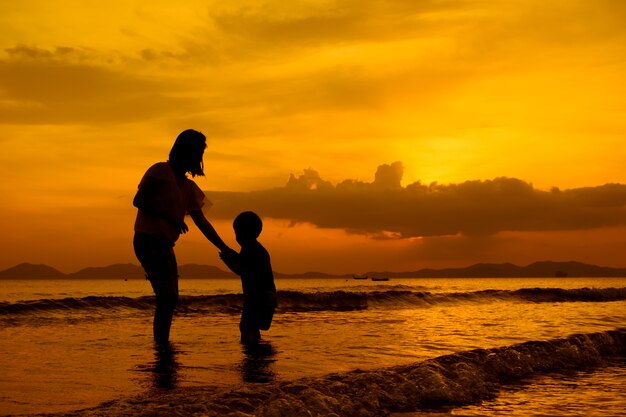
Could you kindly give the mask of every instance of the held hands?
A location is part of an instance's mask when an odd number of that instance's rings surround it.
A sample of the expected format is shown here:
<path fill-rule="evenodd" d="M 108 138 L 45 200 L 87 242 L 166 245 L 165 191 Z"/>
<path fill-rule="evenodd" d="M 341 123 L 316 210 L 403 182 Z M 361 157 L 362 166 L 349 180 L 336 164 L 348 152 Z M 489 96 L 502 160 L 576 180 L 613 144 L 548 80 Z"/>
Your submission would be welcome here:
<path fill-rule="evenodd" d="M 237 274 L 239 269 L 238 264 L 238 260 L 239 254 L 231 248 L 226 248 L 219 253 L 220 257 L 227 267 Z"/>
<path fill-rule="evenodd" d="M 230 248 L 227 248 L 218 253 L 220 257 L 227 265 L 231 264 L 235 264 L 237 263 L 237 259 L 239 255 L 238 253 Z"/>
<path fill-rule="evenodd" d="M 236 251 L 231 248 L 227 246 L 219 252 L 221 258 L 223 259 L 223 257 L 227 257 L 235 260 L 239 255 Z"/>

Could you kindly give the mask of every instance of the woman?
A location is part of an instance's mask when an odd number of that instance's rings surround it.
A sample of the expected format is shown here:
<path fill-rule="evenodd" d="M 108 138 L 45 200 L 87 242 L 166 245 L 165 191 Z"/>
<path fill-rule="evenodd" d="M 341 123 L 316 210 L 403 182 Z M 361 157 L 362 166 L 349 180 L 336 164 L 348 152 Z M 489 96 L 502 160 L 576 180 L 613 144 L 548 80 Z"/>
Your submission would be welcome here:
<path fill-rule="evenodd" d="M 180 234 L 189 231 L 184 219 L 186 213 L 190 215 L 193 221 L 210 242 L 214 244 L 220 251 L 233 252 L 222 240 L 204 215 L 202 208 L 205 203 L 205 195 L 195 183 L 186 176 L 188 172 L 193 178 L 197 175 L 204 176 L 203 167 L 203 154 L 206 147 L 206 137 L 200 132 L 190 129 L 182 132 L 177 138 L 170 152 L 168 161 L 154 164 L 145 173 L 139 185 L 133 204 L 138 210 L 134 228 L 135 234 L 133 242 L 135 253 L 143 268 L 156 296 L 156 306 L 153 325 L 154 339 L 159 345 L 168 343 L 173 313 L 178 301 L 178 275 L 176 259 L 173 248 Z"/>

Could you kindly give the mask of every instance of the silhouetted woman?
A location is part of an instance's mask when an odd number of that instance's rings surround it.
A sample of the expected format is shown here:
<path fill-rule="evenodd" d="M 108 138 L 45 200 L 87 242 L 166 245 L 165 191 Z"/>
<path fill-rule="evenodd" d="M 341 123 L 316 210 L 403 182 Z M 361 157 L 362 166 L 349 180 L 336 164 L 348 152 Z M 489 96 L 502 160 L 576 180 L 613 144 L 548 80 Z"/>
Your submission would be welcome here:
<path fill-rule="evenodd" d="M 195 183 L 187 177 L 187 172 L 193 177 L 199 175 L 203 176 L 203 154 L 206 147 L 206 138 L 202 133 L 190 129 L 182 132 L 177 138 L 170 152 L 168 161 L 154 164 L 145 173 L 139 185 L 133 204 L 138 210 L 134 228 L 135 234 L 133 242 L 135 253 L 143 268 L 156 296 L 156 306 L 153 325 L 154 339 L 159 345 L 168 343 L 173 313 L 178 301 L 178 275 L 177 264 L 173 248 L 180 234 L 188 232 L 188 228 L 184 221 L 185 214 L 189 214 L 194 222 L 209 241 L 222 251 L 232 251 L 222 240 L 204 215 L 202 208 L 205 203 L 205 195 Z"/>

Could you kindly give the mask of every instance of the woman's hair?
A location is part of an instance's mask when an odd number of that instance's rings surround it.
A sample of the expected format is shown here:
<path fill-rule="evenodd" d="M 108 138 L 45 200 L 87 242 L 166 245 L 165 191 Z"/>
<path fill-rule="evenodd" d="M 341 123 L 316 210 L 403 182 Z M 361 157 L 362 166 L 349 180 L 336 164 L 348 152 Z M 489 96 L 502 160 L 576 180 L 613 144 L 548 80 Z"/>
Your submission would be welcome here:
<path fill-rule="evenodd" d="M 204 176 L 203 165 L 203 153 L 206 146 L 206 139 L 205 135 L 198 131 L 192 129 L 188 129 L 179 134 L 169 154 L 169 161 L 177 171 L 188 172 L 194 177 L 197 175 Z"/>

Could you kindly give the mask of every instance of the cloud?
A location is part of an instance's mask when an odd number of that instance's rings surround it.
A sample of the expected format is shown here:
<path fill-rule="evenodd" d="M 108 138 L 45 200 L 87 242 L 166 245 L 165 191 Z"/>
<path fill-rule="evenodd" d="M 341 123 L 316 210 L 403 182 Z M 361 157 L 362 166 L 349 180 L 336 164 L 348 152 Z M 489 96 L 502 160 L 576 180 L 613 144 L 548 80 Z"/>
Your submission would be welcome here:
<path fill-rule="evenodd" d="M 401 42 L 411 39 L 431 39 L 453 31 L 477 10 L 481 12 L 483 7 L 480 0 L 466 0 L 462 2 L 451 0 L 372 0 L 364 8 L 362 3 L 354 0 L 334 0 L 326 2 L 285 2 L 273 0 L 256 1 L 217 2 L 196 9 L 197 20 L 189 22 L 186 30 L 176 34 L 177 44 L 152 45 L 139 52 L 140 57 L 148 61 L 176 61 L 213 66 L 227 66 L 234 63 L 255 61 L 258 65 L 269 65 L 308 57 L 319 52 L 323 54 L 336 48 Z M 331 53 L 330 60 L 341 61 L 353 59 L 353 51 L 348 51 L 347 55 Z M 373 61 L 385 60 L 384 54 L 377 54 L 366 58 Z"/>
<path fill-rule="evenodd" d="M 262 1 L 212 4 L 202 15 L 202 24 L 193 24 L 193 30 L 183 36 L 175 52 L 146 49 L 142 54 L 145 59 L 166 58 L 219 65 L 227 65 L 233 62 L 261 61 L 261 65 L 294 60 L 322 51 L 335 51 L 328 54 L 336 62 L 359 59 L 356 49 L 412 41 L 414 46 L 402 52 L 409 56 L 444 47 L 447 51 L 431 56 L 436 60 L 449 60 L 459 66 L 478 66 L 483 69 L 504 64 L 512 67 L 545 65 L 545 61 L 558 63 L 563 57 L 550 58 L 556 52 L 596 42 L 617 41 L 626 34 L 623 23 L 626 9 L 620 0 L 599 0 L 593 3 L 573 0 L 557 0 L 541 4 L 525 2 L 508 2 L 504 8 L 501 2 L 477 0 L 423 0 L 418 1 L 392 0 L 372 0 L 367 7 L 355 0 L 337 0 L 319 3 L 289 3 L 268 0 Z M 373 63 L 384 64 L 391 54 L 383 52 L 368 55 L 366 59 Z"/>
<path fill-rule="evenodd" d="M 501 80 L 504 73 L 516 77 L 538 67 L 561 67 L 563 62 L 569 62 L 568 68 L 578 68 L 582 59 L 594 65 L 605 56 L 614 57 L 613 51 L 598 51 L 599 57 L 585 49 L 592 40 L 611 43 L 622 29 L 611 21 L 611 16 L 619 16 L 623 9 L 618 1 L 600 0 L 600 7 L 577 1 L 559 1 L 538 5 L 515 2 L 504 7 L 498 2 L 482 1 L 371 1 L 366 8 L 354 0 L 339 0 L 321 3 L 287 3 L 270 0 L 261 2 L 218 3 L 197 12 L 202 22 L 192 21 L 187 31 L 182 32 L 175 45 L 150 45 L 139 53 L 146 65 L 174 65 L 171 61 L 210 73 L 199 85 L 208 99 L 202 107 L 211 112 L 217 102 L 225 111 L 218 114 L 225 119 L 231 111 L 238 119 L 228 125 L 238 135 L 254 134 L 255 126 L 273 132 L 295 123 L 282 123 L 286 117 L 326 113 L 346 115 L 350 112 L 372 111 L 393 113 L 408 109 L 424 114 L 440 105 L 448 108 L 457 100 L 445 100 L 468 89 L 479 95 L 495 94 L 481 84 L 482 80 Z M 253 121 L 251 130 L 244 128 L 240 122 L 245 119 Z M 504 95 L 512 89 L 498 86 L 495 91 Z M 542 87 L 541 93 L 545 95 L 550 88 Z M 562 91 L 555 91 L 554 95 L 560 99 Z M 502 100 L 489 96 L 485 101 Z"/>
<path fill-rule="evenodd" d="M 7 57 L 0 60 L 0 123 L 26 123 L 39 124 L 76 122 L 98 123 L 103 122 L 127 122 L 153 118 L 194 108 L 192 100 L 177 98 L 174 93 L 174 85 L 143 78 L 128 71 L 124 72 L 115 69 L 115 65 L 103 65 L 90 51 L 66 47 L 57 47 L 51 50 L 25 46 L 16 46 L 5 50 Z"/>
<path fill-rule="evenodd" d="M 86 58 L 86 54 L 76 48 L 59 46 L 51 50 L 41 48 L 25 46 L 26 45 L 18 45 L 13 47 L 4 49 L 9 57 L 16 59 L 47 60 L 55 60 L 71 58 L 77 58 L 82 59 Z"/>
<path fill-rule="evenodd" d="M 241 44 L 262 45 L 269 49 L 291 47 L 313 47 L 321 45 L 400 39 L 426 33 L 432 28 L 430 17 L 434 12 L 449 12 L 448 17 L 455 12 L 461 12 L 475 3 L 471 1 L 464 4 L 454 3 L 450 1 L 371 1 L 365 9 L 360 1 L 342 0 L 319 5 L 295 3 L 288 5 L 283 2 L 263 2 L 260 7 L 256 1 L 255 6 L 245 5 L 240 8 L 224 10 L 215 10 L 210 13 L 211 20 L 223 34 L 236 34 L 236 38 Z"/>
<path fill-rule="evenodd" d="M 554 188 L 549 191 L 535 189 L 533 185 L 519 179 L 502 177 L 489 180 L 477 180 L 454 184 L 424 184 L 416 182 L 403 187 L 401 183 L 403 165 L 399 162 L 379 166 L 373 182 L 346 180 L 335 185 L 325 180 L 312 168 L 297 176 L 292 174 L 284 187 L 261 191 L 243 192 L 206 192 L 213 205 L 210 215 L 215 218 L 230 219 L 242 210 L 254 210 L 264 217 L 289 220 L 294 223 L 310 223 L 321 228 L 343 229 L 352 233 L 366 234 L 379 239 L 464 235 L 473 237 L 486 236 L 509 231 L 553 231 L 578 230 L 626 225 L 626 185 L 616 184 L 561 190 Z"/>
<path fill-rule="evenodd" d="M 462 29 L 457 33 L 459 58 L 466 59 L 479 63 L 484 69 L 493 68 L 497 71 L 507 68 L 515 73 L 521 69 L 552 68 L 564 68 L 569 69 L 588 66 L 595 67 L 599 65 L 599 61 L 616 63 L 615 56 L 623 56 L 626 28 L 622 23 L 626 17 L 626 8 L 623 1 L 615 0 L 600 0 L 593 2 L 574 0 L 556 0 L 540 4 L 533 2 L 523 2 L 507 3 L 505 7 L 499 2 L 484 2 L 486 13 L 472 16 L 463 22 Z"/>

